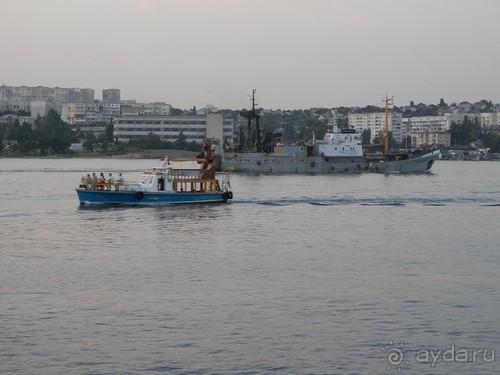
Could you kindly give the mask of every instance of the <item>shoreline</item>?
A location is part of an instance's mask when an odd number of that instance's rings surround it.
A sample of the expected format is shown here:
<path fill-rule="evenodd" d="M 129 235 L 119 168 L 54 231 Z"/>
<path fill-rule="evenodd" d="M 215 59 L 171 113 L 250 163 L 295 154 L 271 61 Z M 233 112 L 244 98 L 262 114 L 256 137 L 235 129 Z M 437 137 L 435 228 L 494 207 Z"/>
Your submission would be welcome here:
<path fill-rule="evenodd" d="M 0 154 L 0 159 L 70 159 L 74 158 L 85 159 L 154 159 L 163 158 L 167 155 L 170 159 L 189 157 L 194 157 L 200 153 L 198 152 L 184 150 L 158 149 L 134 152 L 112 155 L 104 153 L 76 153 L 65 155 L 49 155 L 45 156 L 37 155 L 38 156 L 20 155 Z"/>

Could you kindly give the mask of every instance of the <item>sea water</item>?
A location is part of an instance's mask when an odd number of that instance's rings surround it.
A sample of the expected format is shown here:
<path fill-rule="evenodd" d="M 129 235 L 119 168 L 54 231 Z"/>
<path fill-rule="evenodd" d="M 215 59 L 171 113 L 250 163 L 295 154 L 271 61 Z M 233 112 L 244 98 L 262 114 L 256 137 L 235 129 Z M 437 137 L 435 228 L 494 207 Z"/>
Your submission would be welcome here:
<path fill-rule="evenodd" d="M 437 161 L 429 175 L 232 175 L 233 200 L 226 204 L 149 207 L 80 207 L 74 190 L 83 174 L 95 172 L 122 172 L 127 180 L 137 180 L 141 170 L 152 166 L 152 160 L 86 159 L 0 159 L 0 374 L 384 374 L 388 373 L 429 374 L 500 374 L 500 290 L 500 162 Z"/>

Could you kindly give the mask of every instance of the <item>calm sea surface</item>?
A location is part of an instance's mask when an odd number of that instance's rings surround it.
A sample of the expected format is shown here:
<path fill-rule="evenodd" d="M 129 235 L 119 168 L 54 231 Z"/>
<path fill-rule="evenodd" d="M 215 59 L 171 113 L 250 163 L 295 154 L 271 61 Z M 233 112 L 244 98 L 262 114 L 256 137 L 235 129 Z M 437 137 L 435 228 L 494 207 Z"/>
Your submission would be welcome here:
<path fill-rule="evenodd" d="M 376 175 L 278 176 L 232 175 L 233 202 L 218 205 L 110 208 L 80 208 L 74 189 L 82 175 L 91 172 L 123 172 L 127 180 L 136 180 L 141 170 L 153 166 L 155 160 L 75 159 L 0 159 L 0 374 L 482 374 L 500 374 L 500 162 L 437 161 L 431 175 L 393 176 Z"/>

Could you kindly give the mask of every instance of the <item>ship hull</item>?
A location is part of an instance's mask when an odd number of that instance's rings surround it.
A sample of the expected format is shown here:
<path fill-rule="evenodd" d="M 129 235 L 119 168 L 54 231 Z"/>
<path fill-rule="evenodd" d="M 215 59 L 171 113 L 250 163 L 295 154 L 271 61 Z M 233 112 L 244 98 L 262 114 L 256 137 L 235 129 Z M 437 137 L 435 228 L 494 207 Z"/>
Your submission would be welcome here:
<path fill-rule="evenodd" d="M 407 173 L 420 173 L 429 172 L 435 160 L 439 158 L 439 150 L 428 154 L 403 160 L 395 160 L 391 161 L 383 160 L 371 160 L 357 157 L 349 158 L 325 158 L 320 156 L 288 155 L 257 153 L 226 153 L 222 155 L 222 169 L 231 169 L 236 172 L 257 173 L 313 173 L 324 174 L 337 173 L 341 174 L 350 173 L 361 173 L 365 172 L 390 174 Z"/>
<path fill-rule="evenodd" d="M 393 160 L 389 161 L 385 160 L 375 161 L 370 161 L 368 171 L 376 173 L 393 174 L 418 173 L 429 173 L 434 163 L 440 156 L 440 151 L 434 151 L 420 156 L 416 156 L 403 160 Z"/>
<path fill-rule="evenodd" d="M 150 205 L 185 204 L 210 203 L 216 203 L 225 202 L 233 196 L 229 196 L 230 192 L 196 193 L 189 192 L 185 193 L 153 192 L 131 191 L 100 191 L 80 189 L 75 189 L 81 205 L 90 204 L 117 204 Z"/>

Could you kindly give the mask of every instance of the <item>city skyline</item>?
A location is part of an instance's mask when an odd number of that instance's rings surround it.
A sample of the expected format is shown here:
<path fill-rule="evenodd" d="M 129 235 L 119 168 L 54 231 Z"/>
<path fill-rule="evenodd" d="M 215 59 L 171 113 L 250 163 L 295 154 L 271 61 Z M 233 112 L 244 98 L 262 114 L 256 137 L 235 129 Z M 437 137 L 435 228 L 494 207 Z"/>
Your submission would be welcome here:
<path fill-rule="evenodd" d="M 0 42 L 5 49 L 0 64 L 0 83 L 12 86 L 89 87 L 99 93 L 106 88 L 120 88 L 122 99 L 135 99 L 140 102 L 164 101 L 178 108 L 204 107 L 208 104 L 227 109 L 247 108 L 252 90 L 256 89 L 259 106 L 271 109 L 298 109 L 321 107 L 380 105 L 386 94 L 395 97 L 395 105 L 402 106 L 412 100 L 416 103 L 437 104 L 442 97 L 447 102 L 490 100 L 500 103 L 500 96 L 495 84 L 500 80 L 499 55 L 490 39 L 500 30 L 496 17 L 500 10 L 500 3 L 492 0 L 468 1 L 399 1 L 393 0 L 369 1 L 285 0 L 244 2 L 238 0 L 186 1 L 169 0 L 101 1 L 93 0 L 65 2 L 61 0 L 4 0 L 0 6 L 4 21 L 0 24 Z"/>

